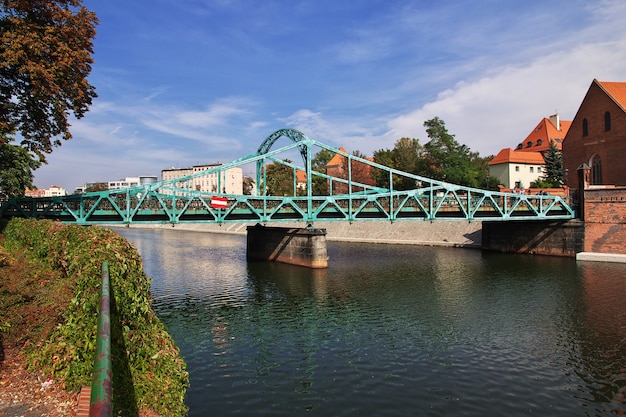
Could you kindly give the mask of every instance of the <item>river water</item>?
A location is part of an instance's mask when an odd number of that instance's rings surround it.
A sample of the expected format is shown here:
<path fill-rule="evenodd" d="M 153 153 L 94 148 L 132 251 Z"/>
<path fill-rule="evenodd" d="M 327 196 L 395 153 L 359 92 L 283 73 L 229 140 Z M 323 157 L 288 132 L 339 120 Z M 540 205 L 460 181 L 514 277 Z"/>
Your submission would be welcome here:
<path fill-rule="evenodd" d="M 626 264 L 578 263 L 571 259 L 498 254 L 466 249 L 328 242 L 329 269 L 315 270 L 281 264 L 246 262 L 244 236 L 166 230 L 122 229 L 117 231 L 133 243 L 143 257 L 146 272 L 153 280 L 154 309 L 172 334 L 187 363 L 191 385 L 186 396 L 190 416 L 292 416 L 611 416 L 626 413 Z"/>

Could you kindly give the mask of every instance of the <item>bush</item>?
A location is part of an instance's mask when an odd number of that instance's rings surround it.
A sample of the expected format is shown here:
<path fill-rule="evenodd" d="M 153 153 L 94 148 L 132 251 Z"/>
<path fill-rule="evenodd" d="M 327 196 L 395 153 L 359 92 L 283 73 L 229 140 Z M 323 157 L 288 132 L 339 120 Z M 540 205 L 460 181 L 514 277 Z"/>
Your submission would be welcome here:
<path fill-rule="evenodd" d="M 66 225 L 57 222 L 20 219 L 12 219 L 4 229 L 5 245 L 8 249 L 25 251 L 35 261 L 44 263 L 62 272 L 63 279 L 67 279 L 73 291 L 69 305 L 62 306 L 61 322 L 47 339 L 31 345 L 27 358 L 30 367 L 64 381 L 68 390 L 75 390 L 91 384 L 100 293 L 102 262 L 108 262 L 111 291 L 111 325 L 113 373 L 113 401 L 114 413 L 126 416 L 138 415 L 138 410 L 151 410 L 165 416 L 185 416 L 187 410 L 183 402 L 189 378 L 178 349 L 151 307 L 150 281 L 145 275 L 140 255 L 131 244 L 113 231 L 103 228 Z"/>

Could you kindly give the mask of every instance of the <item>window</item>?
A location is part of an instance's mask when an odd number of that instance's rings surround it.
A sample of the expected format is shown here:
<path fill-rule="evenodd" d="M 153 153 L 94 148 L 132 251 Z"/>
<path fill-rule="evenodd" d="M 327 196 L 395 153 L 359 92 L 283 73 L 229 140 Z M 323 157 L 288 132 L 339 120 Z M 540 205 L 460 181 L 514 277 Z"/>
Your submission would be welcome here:
<path fill-rule="evenodd" d="M 532 141 L 529 141 L 526 145 L 527 148 L 531 148 L 532 146 Z"/>
<path fill-rule="evenodd" d="M 605 124 L 605 131 L 610 131 L 611 129 L 611 116 L 610 112 L 606 111 L 604 116 Z"/>
<path fill-rule="evenodd" d="M 602 171 L 601 160 L 598 155 L 594 155 L 591 160 L 591 174 L 590 183 L 594 185 L 602 184 Z"/>
<path fill-rule="evenodd" d="M 534 173 L 534 167 L 531 166 L 530 169 L 530 173 Z"/>
<path fill-rule="evenodd" d="M 543 142 L 543 140 L 541 139 L 539 139 L 536 144 L 536 146 L 541 146 Z"/>
<path fill-rule="evenodd" d="M 520 167 L 519 166 L 515 166 L 515 171 L 518 172 L 519 172 Z"/>
<path fill-rule="evenodd" d="M 588 122 L 586 118 L 582 120 L 582 133 L 583 137 L 589 136 L 588 135 Z"/>

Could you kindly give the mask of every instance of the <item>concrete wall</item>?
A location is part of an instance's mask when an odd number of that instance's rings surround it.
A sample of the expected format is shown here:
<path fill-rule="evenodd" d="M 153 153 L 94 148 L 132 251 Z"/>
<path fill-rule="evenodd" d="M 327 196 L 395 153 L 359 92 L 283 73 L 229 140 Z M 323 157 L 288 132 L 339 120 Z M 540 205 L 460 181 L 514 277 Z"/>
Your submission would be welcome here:
<path fill-rule="evenodd" d="M 584 222 L 574 220 L 562 222 L 558 221 L 533 221 L 483 222 L 482 233 L 482 243 L 483 249 L 508 253 L 521 253 L 573 257 L 583 250 L 583 244 L 585 232 Z"/>
<path fill-rule="evenodd" d="M 328 262 L 326 239 L 326 231 L 322 229 L 309 229 L 274 227 L 268 227 L 257 225 L 247 227 L 247 258 L 253 260 L 281 262 L 313 268 L 327 268 Z"/>

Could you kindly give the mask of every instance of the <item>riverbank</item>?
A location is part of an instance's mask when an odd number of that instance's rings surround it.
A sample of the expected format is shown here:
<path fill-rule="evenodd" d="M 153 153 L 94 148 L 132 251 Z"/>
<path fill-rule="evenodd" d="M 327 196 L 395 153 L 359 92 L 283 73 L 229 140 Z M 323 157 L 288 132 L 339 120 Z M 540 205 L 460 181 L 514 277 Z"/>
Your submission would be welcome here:
<path fill-rule="evenodd" d="M 0 233 L 0 269 L 2 276 L 0 283 L 0 307 L 6 312 L 10 309 L 13 322 L 9 328 L 3 318 L 0 323 L 0 416 L 47 417 L 72 416 L 77 402 L 77 394 L 66 391 L 58 381 L 53 381 L 42 389 L 42 384 L 47 378 L 35 371 L 28 371 L 24 352 L 25 348 L 42 334 L 51 331 L 55 325 L 54 317 L 46 304 L 18 302 L 29 298 L 50 298 L 49 291 L 54 291 L 54 287 L 47 285 L 46 278 L 52 278 L 51 274 L 40 275 L 38 269 L 29 264 L 23 253 L 16 253 L 10 256 L 2 248 L 2 237 Z M 37 275 L 45 277 L 38 282 L 43 285 L 32 286 L 28 285 Z"/>
<path fill-rule="evenodd" d="M 113 409 L 116 414 L 136 417 L 149 415 L 182 416 L 186 414 L 184 399 L 188 381 L 185 365 L 174 342 L 151 308 L 150 280 L 145 275 L 140 256 L 132 245 L 113 231 L 98 227 L 86 228 L 62 224 L 58 222 L 14 219 L 4 228 L 2 246 L 7 261 L 0 264 L 0 341 L 1 392 L 12 390 L 12 397 L 1 397 L 0 415 L 71 415 L 73 411 L 65 412 L 30 414 L 31 406 L 27 391 L 19 392 L 14 380 L 15 370 L 29 370 L 25 379 L 38 381 L 41 391 L 58 389 L 68 392 L 70 405 L 75 409 L 75 398 L 80 388 L 91 384 L 95 346 L 97 312 L 100 295 L 99 289 L 102 263 L 106 261 L 109 265 L 112 294 L 111 346 L 113 358 L 112 381 L 115 391 L 124 395 L 113 395 Z M 26 268 L 23 275 L 19 267 Z"/>

